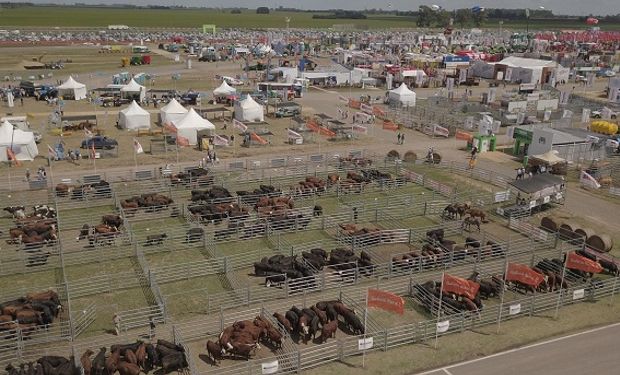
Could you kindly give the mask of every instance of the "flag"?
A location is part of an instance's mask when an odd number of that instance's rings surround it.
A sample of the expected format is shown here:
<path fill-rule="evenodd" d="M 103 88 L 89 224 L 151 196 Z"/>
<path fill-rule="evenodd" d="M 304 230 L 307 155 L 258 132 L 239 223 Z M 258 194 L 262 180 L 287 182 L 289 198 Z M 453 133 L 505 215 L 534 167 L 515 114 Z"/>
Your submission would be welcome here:
<path fill-rule="evenodd" d="M 55 159 L 58 157 L 57 153 L 49 144 L 47 146 L 48 150 L 48 157 Z"/>
<path fill-rule="evenodd" d="M 163 127 L 164 127 L 164 131 L 169 132 L 167 133 L 172 133 L 176 134 L 177 132 L 177 128 L 171 123 L 165 123 Z"/>
<path fill-rule="evenodd" d="M 303 138 L 300 134 L 290 129 L 287 129 L 289 139 L 290 138 L 296 139 Z"/>
<path fill-rule="evenodd" d="M 248 128 L 246 125 L 239 121 L 235 119 L 233 119 L 233 124 L 234 128 L 235 128 L 243 132 L 247 132 Z"/>
<path fill-rule="evenodd" d="M 387 311 L 396 313 L 402 315 L 404 312 L 404 302 L 403 298 L 399 296 L 389 292 L 376 289 L 368 289 L 367 302 L 367 307 L 373 307 L 381 309 Z"/>
<path fill-rule="evenodd" d="M 91 144 L 91 158 L 95 159 L 96 156 L 95 145 L 93 141 Z"/>
<path fill-rule="evenodd" d="M 257 133 L 252 132 L 251 135 L 251 139 L 254 140 L 259 143 L 264 145 L 268 143 L 265 139 L 256 134 Z"/>
<path fill-rule="evenodd" d="M 449 137 L 449 130 L 439 125 L 434 125 L 434 126 L 433 130 L 435 135 L 446 137 L 446 138 Z"/>
<path fill-rule="evenodd" d="M 579 270 L 586 272 L 593 273 L 601 273 L 603 270 L 602 266 L 597 262 L 590 259 L 582 256 L 574 252 L 567 253 L 566 267 L 570 269 L 574 269 Z"/>
<path fill-rule="evenodd" d="M 518 281 L 524 284 L 529 285 L 537 288 L 544 279 L 543 275 L 533 270 L 529 267 L 525 265 L 514 263 L 509 263 L 507 269 L 505 277 L 505 281 Z"/>
<path fill-rule="evenodd" d="M 85 137 L 89 139 L 93 137 L 93 133 L 89 130 L 85 128 L 84 130 L 85 136 Z"/>
<path fill-rule="evenodd" d="M 140 154 L 144 152 L 143 149 L 142 145 L 140 144 L 138 140 L 134 138 L 133 140 L 133 144 L 134 148 L 136 154 Z"/>
<path fill-rule="evenodd" d="M 190 146 L 189 139 L 185 137 L 181 136 L 177 134 L 176 141 L 177 145 L 183 147 L 185 147 Z"/>
<path fill-rule="evenodd" d="M 228 139 L 218 135 L 214 135 L 213 141 L 213 145 L 218 146 L 228 146 L 229 144 L 229 143 Z"/>
<path fill-rule="evenodd" d="M 478 283 L 465 279 L 458 277 L 445 274 L 443 279 L 442 288 L 443 291 L 452 293 L 466 297 L 473 300 L 476 296 L 480 287 Z"/>
<path fill-rule="evenodd" d="M 601 186 L 599 182 L 591 175 L 585 171 L 582 171 L 581 174 L 580 179 L 580 183 L 585 186 L 595 189 L 599 189 Z"/>

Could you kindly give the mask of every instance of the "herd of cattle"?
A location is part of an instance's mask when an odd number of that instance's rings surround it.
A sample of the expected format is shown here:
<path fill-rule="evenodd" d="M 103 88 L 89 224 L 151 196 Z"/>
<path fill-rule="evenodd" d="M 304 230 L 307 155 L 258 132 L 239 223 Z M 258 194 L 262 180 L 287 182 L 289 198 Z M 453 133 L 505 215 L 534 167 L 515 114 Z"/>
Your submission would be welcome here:
<path fill-rule="evenodd" d="M 208 340 L 206 344 L 207 353 L 213 365 L 218 365 L 218 362 L 225 358 L 240 358 L 248 360 L 259 349 L 261 343 L 276 349 L 282 347 L 283 333 L 280 328 L 295 340 L 307 344 L 310 339 L 318 343 L 324 343 L 327 339 L 335 337 L 336 332 L 340 324 L 352 334 L 362 334 L 366 331 L 364 325 L 354 311 L 346 306 L 340 301 L 320 301 L 309 308 L 300 309 L 294 306 L 283 314 L 275 312 L 273 316 L 279 324 L 277 326 L 271 323 L 269 318 L 258 316 L 253 320 L 238 321 L 223 330 L 215 341 Z M 338 318 L 342 316 L 342 322 Z"/>
<path fill-rule="evenodd" d="M 169 177 L 172 185 L 178 185 L 191 186 L 189 185 L 205 186 L 212 185 L 214 181 L 214 175 L 210 173 L 208 169 L 198 167 L 196 168 L 192 168 L 180 173 L 172 174 Z"/>
<path fill-rule="evenodd" d="M 323 270 L 324 267 L 329 266 L 337 271 L 342 271 L 350 269 L 358 268 L 364 272 L 368 272 L 372 273 L 372 265 L 371 258 L 366 252 L 362 251 L 358 257 L 351 249 L 338 248 L 334 249 L 329 253 L 321 248 L 313 248 L 309 252 L 303 251 L 299 260 L 297 255 L 293 256 L 276 255 L 262 258 L 260 262 L 254 262 L 254 274 L 257 276 L 265 276 L 265 286 L 280 286 L 287 280 L 291 280 L 310 277 L 316 272 Z M 312 280 L 308 279 L 307 282 L 312 284 Z M 307 285 L 308 288 L 314 285 Z"/>
<path fill-rule="evenodd" d="M 109 214 L 107 215 L 103 215 L 99 224 L 94 225 L 84 224 L 80 230 L 77 240 L 80 241 L 86 239 L 88 240 L 88 246 L 93 247 L 97 245 L 113 245 L 117 236 L 121 234 L 121 228 L 123 225 L 123 220 L 119 215 L 113 214 Z"/>
<path fill-rule="evenodd" d="M 168 206 L 174 203 L 173 199 L 161 194 L 157 193 L 146 193 L 139 196 L 134 196 L 120 201 L 120 204 L 126 214 L 133 214 L 139 208 L 145 208 L 149 211 L 153 212 L 159 210 L 168 208 Z"/>
<path fill-rule="evenodd" d="M 8 375 L 113 375 L 117 372 L 121 375 L 138 375 L 142 372 L 146 374 L 158 368 L 160 373 L 166 374 L 184 369 L 188 366 L 183 347 L 164 340 L 158 340 L 156 345 L 139 341 L 133 344 L 121 345 L 112 345 L 107 356 L 107 347 L 102 347 L 94 357 L 95 352 L 89 349 L 81 355 L 78 367 L 73 356 L 67 358 L 60 356 L 43 356 L 33 362 L 22 364 L 17 368 L 9 364 L 6 369 Z"/>
<path fill-rule="evenodd" d="M 55 193 L 57 197 L 69 197 L 72 199 L 85 199 L 90 197 L 101 198 L 112 198 L 112 190 L 109 182 L 102 180 L 98 182 L 77 185 L 73 185 L 64 183 L 60 183 L 55 186 Z"/>
<path fill-rule="evenodd" d="M 55 320 L 63 309 L 58 294 L 50 289 L 48 291 L 28 293 L 25 297 L 21 297 L 13 300 L 0 303 L 0 331 L 12 331 L 19 328 L 23 336 L 27 337 L 41 328 L 45 328 Z"/>
<path fill-rule="evenodd" d="M 12 214 L 15 221 L 16 226 L 9 229 L 9 239 L 5 240 L 9 244 L 21 245 L 26 255 L 26 266 L 29 267 L 37 266 L 46 264 L 48 257 L 53 253 L 44 250 L 44 247 L 55 245 L 58 239 L 56 216 L 56 210 L 46 205 L 34 205 L 32 213 L 27 213 L 25 206 L 13 206 L 5 207 L 4 210 Z"/>

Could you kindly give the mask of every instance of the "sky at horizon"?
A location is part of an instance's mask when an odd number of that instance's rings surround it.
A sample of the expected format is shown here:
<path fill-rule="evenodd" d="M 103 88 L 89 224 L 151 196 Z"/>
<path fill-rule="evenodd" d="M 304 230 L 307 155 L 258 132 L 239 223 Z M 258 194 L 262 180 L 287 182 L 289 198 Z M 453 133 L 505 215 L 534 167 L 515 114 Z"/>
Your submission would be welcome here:
<path fill-rule="evenodd" d="M 567 15 L 586 16 L 591 14 L 598 15 L 620 14 L 620 0 L 592 0 L 588 1 L 566 0 L 435 0 L 426 1 L 414 0 L 384 0 L 380 1 L 366 0 L 340 0 L 336 2 L 328 0 L 314 0 L 310 1 L 294 0 L 180 0 L 173 1 L 155 0 L 32 0 L 23 0 L 28 2 L 39 3 L 73 4 L 77 2 L 89 4 L 96 4 L 107 3 L 141 5 L 174 5 L 208 7 L 245 7 L 252 8 L 260 6 L 268 6 L 274 8 L 280 6 L 302 9 L 370 9 L 375 8 L 399 10 L 416 10 L 421 5 L 439 5 L 446 9 L 465 8 L 472 7 L 476 5 L 491 8 L 527 8 L 536 9 L 542 6 L 552 11 L 557 15 Z"/>

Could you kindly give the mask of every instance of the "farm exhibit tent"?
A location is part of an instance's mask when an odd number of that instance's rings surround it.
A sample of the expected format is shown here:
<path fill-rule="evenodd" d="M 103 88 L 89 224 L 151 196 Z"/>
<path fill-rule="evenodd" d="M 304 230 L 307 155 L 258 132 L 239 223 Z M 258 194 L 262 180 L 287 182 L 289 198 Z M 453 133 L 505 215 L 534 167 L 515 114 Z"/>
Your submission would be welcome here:
<path fill-rule="evenodd" d="M 128 84 L 121 87 L 120 92 L 124 97 L 136 100 L 137 98 L 141 103 L 145 97 L 146 91 L 145 87 L 139 84 L 132 78 Z"/>
<path fill-rule="evenodd" d="M 236 120 L 244 122 L 264 122 L 264 115 L 263 106 L 258 103 L 248 94 L 245 99 L 236 102 L 235 105 L 234 112 Z"/>
<path fill-rule="evenodd" d="M 188 139 L 190 145 L 197 145 L 197 132 L 201 130 L 209 129 L 215 131 L 215 126 L 211 122 L 203 118 L 192 108 L 191 108 L 183 118 L 177 121 L 173 121 L 173 125 L 176 127 L 178 135 Z"/>
<path fill-rule="evenodd" d="M 64 83 L 57 87 L 58 95 L 62 97 L 66 100 L 81 100 L 86 98 L 87 89 L 85 85 L 74 80 L 71 75 Z"/>
<path fill-rule="evenodd" d="M 167 105 L 161 108 L 160 112 L 161 124 L 172 123 L 177 122 L 184 118 L 189 111 L 183 107 L 177 100 L 173 98 Z"/>
<path fill-rule="evenodd" d="M 0 126 L 0 161 L 8 161 L 8 154 L 7 150 L 11 149 L 17 160 L 24 161 L 32 161 L 38 154 L 38 149 L 32 132 L 22 131 L 7 121 L 4 121 Z"/>
<path fill-rule="evenodd" d="M 389 102 L 396 102 L 402 105 L 407 106 L 415 106 L 416 102 L 416 93 L 408 88 L 406 84 L 403 83 L 397 88 L 389 91 Z"/>
<path fill-rule="evenodd" d="M 213 96 L 216 97 L 225 97 L 236 94 L 236 89 L 232 87 L 224 80 L 220 86 L 213 90 Z"/>
<path fill-rule="evenodd" d="M 151 125 L 150 113 L 145 110 L 139 106 L 135 100 L 127 107 L 119 112 L 119 126 L 124 129 L 132 130 L 145 129 L 149 129 Z"/>

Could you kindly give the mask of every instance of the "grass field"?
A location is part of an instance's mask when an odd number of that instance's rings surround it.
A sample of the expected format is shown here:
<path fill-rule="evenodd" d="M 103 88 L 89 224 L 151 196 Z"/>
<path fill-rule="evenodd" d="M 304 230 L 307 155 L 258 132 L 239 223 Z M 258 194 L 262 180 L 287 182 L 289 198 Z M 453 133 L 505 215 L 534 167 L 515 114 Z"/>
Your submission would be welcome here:
<path fill-rule="evenodd" d="M 3 24 L 9 26 L 32 27 L 87 27 L 106 26 L 112 24 L 123 24 L 133 27 L 169 28 L 173 27 L 196 28 L 206 24 L 212 24 L 225 28 L 270 28 L 285 27 L 285 17 L 291 17 L 291 28 L 329 28 L 336 24 L 350 24 L 362 28 L 417 28 L 414 17 L 387 15 L 368 15 L 367 19 L 360 20 L 348 19 L 312 19 L 314 12 L 287 12 L 273 11 L 267 15 L 256 14 L 254 10 L 243 10 L 241 14 L 233 14 L 228 10 L 198 9 L 177 9 L 173 10 L 153 9 L 92 8 L 86 7 L 62 7 L 22 7 L 10 9 L 2 9 Z M 530 20 L 530 30 L 541 29 L 546 30 L 550 29 L 579 28 L 586 29 L 585 23 L 566 21 L 542 21 Z M 525 29 L 525 21 L 505 21 L 503 27 Z M 600 24 L 601 29 L 619 29 L 620 25 Z M 497 21 L 487 22 L 486 27 L 497 27 Z"/>

